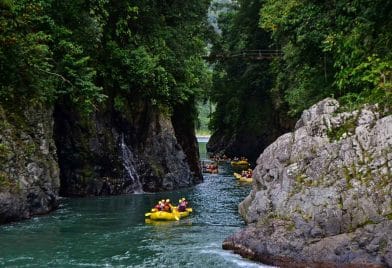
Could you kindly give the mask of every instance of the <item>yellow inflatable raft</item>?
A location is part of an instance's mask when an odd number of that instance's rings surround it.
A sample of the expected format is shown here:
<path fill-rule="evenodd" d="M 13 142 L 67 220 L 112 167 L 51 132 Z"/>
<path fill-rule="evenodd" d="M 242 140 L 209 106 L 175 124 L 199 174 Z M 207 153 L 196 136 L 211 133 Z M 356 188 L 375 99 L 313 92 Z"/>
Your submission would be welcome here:
<path fill-rule="evenodd" d="M 180 216 L 180 218 L 183 218 L 189 216 L 190 212 L 194 211 L 191 209 L 193 208 L 186 208 L 186 211 L 182 212 L 178 212 L 178 210 L 176 207 L 175 209 Z"/>
<path fill-rule="evenodd" d="M 241 174 L 237 173 L 235 173 L 233 174 L 235 178 L 241 182 L 253 182 L 253 178 L 250 178 L 242 177 Z"/>
<path fill-rule="evenodd" d="M 238 180 L 241 182 L 245 182 L 249 183 L 253 182 L 253 178 L 248 178 L 242 177 Z"/>
<path fill-rule="evenodd" d="M 241 174 L 235 172 L 234 174 L 233 174 L 235 178 L 239 180 L 242 176 L 241 175 Z"/>
<path fill-rule="evenodd" d="M 180 216 L 178 212 L 172 212 L 161 211 L 157 211 L 155 212 L 151 212 L 149 216 L 151 220 L 160 220 L 175 221 L 180 219 Z"/>
<path fill-rule="evenodd" d="M 177 221 L 181 218 L 183 218 L 189 216 L 189 213 L 192 212 L 192 208 L 187 208 L 186 211 L 182 212 L 180 212 L 176 209 L 178 208 L 174 208 L 173 207 L 172 212 L 161 211 L 157 211 L 154 209 L 151 210 L 151 212 L 146 213 L 145 216 L 150 218 L 152 220 L 156 220 L 173 221 Z"/>
<path fill-rule="evenodd" d="M 231 165 L 234 167 L 240 167 L 238 166 L 244 167 L 244 166 L 248 167 L 250 165 L 248 161 L 242 160 L 238 161 L 231 161 Z"/>

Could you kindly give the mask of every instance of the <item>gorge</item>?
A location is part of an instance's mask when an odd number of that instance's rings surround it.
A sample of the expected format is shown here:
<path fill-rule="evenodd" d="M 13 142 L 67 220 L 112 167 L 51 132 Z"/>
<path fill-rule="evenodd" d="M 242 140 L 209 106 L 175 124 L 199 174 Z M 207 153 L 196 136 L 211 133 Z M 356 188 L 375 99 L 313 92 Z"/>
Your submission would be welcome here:
<path fill-rule="evenodd" d="M 0 0 L 0 237 L 0 266 L 153 266 L 258 267 L 262 263 L 284 267 L 392 267 L 392 177 L 392 49 L 392 1 L 339 1 L 213 0 L 162 1 L 90 0 L 71 1 L 51 0 Z M 249 158 L 254 174 L 251 185 L 235 181 L 228 162 L 218 168 L 219 175 L 202 174 L 199 149 L 194 130 L 202 124 L 204 133 L 212 134 L 202 154 Z M 172 222 L 146 222 L 145 217 L 158 200 L 169 199 L 174 203 L 185 196 L 195 210 L 188 219 Z M 268 57 L 249 57 L 249 53 L 262 50 L 275 51 Z M 198 119 L 198 104 L 206 105 L 203 120 Z"/>

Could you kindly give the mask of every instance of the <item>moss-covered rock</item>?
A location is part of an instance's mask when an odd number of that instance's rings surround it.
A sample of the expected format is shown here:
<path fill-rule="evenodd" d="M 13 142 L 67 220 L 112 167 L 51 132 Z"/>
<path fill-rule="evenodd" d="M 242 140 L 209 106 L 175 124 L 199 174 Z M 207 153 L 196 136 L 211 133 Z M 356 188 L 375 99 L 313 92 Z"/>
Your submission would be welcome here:
<path fill-rule="evenodd" d="M 53 127 L 52 110 L 44 107 L 30 107 L 25 110 L 20 110 L 9 107 L 5 108 L 0 106 L 0 216 L 0 223 L 27 218 L 34 215 L 47 213 L 57 207 L 58 203 L 59 177 L 59 169 L 57 163 L 56 150 L 53 139 Z"/>

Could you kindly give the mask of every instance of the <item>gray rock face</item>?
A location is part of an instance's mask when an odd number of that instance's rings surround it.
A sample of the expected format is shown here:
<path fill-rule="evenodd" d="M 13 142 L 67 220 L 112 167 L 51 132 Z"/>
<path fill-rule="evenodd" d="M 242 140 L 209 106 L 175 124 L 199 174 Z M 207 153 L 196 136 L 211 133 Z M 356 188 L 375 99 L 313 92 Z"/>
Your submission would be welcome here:
<path fill-rule="evenodd" d="M 151 191 L 155 191 L 170 190 L 192 186 L 201 181 L 199 173 L 193 173 L 190 166 L 191 164 L 181 145 L 177 139 L 171 120 L 161 115 L 157 115 L 156 120 L 149 128 L 146 140 L 139 146 L 139 150 L 141 157 L 146 163 L 143 170 L 147 170 L 147 172 L 141 173 L 144 190 Z"/>
<path fill-rule="evenodd" d="M 255 181 L 251 193 L 239 206 L 239 211 L 250 226 L 224 241 L 224 248 L 234 249 L 241 253 L 270 264 L 302 267 L 309 266 L 326 267 L 337 264 L 352 264 L 373 267 L 392 266 L 392 116 L 381 116 L 377 106 L 368 106 L 358 111 L 337 113 L 339 105 L 337 101 L 332 99 L 325 99 L 304 112 L 301 118 L 297 123 L 294 132 L 285 134 L 264 150 L 258 159 L 254 177 Z"/>
<path fill-rule="evenodd" d="M 49 212 L 58 206 L 59 174 L 59 169 L 57 163 L 56 150 L 53 139 L 53 125 L 52 110 L 44 108 L 27 109 L 23 112 L 19 111 L 11 112 L 7 111 L 0 106 L 0 223 L 27 218 L 33 215 L 42 214 Z"/>
<path fill-rule="evenodd" d="M 61 175 L 61 195 L 69 196 L 108 195 L 132 193 L 143 191 L 153 192 L 174 189 L 191 186 L 201 181 L 201 174 L 199 169 L 191 170 L 189 157 L 184 151 L 178 140 L 181 136 L 176 135 L 171 118 L 160 113 L 157 109 L 146 103 L 141 103 L 128 106 L 128 110 L 120 113 L 108 108 L 94 114 L 87 118 L 71 108 L 64 104 L 56 108 L 55 115 L 56 120 L 55 129 Z M 198 151 L 188 153 L 195 154 L 196 160 Z"/>

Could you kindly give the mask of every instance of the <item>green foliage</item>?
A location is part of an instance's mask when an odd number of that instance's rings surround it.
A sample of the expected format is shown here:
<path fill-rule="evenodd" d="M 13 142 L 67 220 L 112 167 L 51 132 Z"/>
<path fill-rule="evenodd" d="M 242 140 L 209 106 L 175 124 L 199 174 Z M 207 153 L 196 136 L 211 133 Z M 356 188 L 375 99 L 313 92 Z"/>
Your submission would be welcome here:
<path fill-rule="evenodd" d="M 198 135 L 209 135 L 211 134 L 208 128 L 212 112 L 215 110 L 215 106 L 208 100 L 204 102 L 200 101 L 197 106 L 198 113 L 197 132 Z"/>
<path fill-rule="evenodd" d="M 153 104 L 164 110 L 170 109 L 178 104 L 185 103 L 197 96 L 210 85 L 210 72 L 201 57 L 205 54 L 206 42 L 210 34 L 206 20 L 206 14 L 210 1 L 163 2 L 157 3 L 153 1 L 134 1 L 131 6 L 127 1 L 116 1 L 116 5 L 107 6 L 108 23 L 103 34 L 104 42 L 98 56 L 105 63 L 99 74 L 103 83 L 103 87 L 112 89 L 109 95 L 115 96 L 120 95 L 127 99 L 138 100 L 148 99 Z"/>
<path fill-rule="evenodd" d="M 46 100 L 51 98 L 52 93 L 51 91 L 53 82 L 47 72 L 51 67 L 50 59 L 51 55 L 48 44 L 50 40 L 50 36 L 37 27 L 45 18 L 42 4 L 35 2 L 27 3 L 27 1 L 21 1 L 17 4 L 12 1 L 1 1 L 0 10 L 1 14 L 0 19 L 0 68 L 1 72 L 0 81 L 0 99 L 4 102 L 13 102 L 19 98 L 33 98 Z"/>
<path fill-rule="evenodd" d="M 351 117 L 345 121 L 345 123 L 338 127 L 329 129 L 327 133 L 328 136 L 331 141 L 338 141 L 344 134 L 349 135 L 355 134 L 354 133 L 357 123 L 357 118 L 355 117 Z"/>
<path fill-rule="evenodd" d="M 218 61 L 214 66 L 213 85 L 213 89 L 211 93 L 211 100 L 216 103 L 216 109 L 211 119 L 210 128 L 215 131 L 221 131 L 234 134 L 239 132 L 248 131 L 256 135 L 261 131 L 263 122 L 262 117 L 270 117 L 270 111 L 265 108 L 269 105 L 263 105 L 270 100 L 271 79 L 269 71 L 269 62 L 247 60 L 239 57 Z M 263 1 L 255 1 L 244 0 L 240 1 L 234 1 L 230 4 L 224 3 L 222 8 L 226 11 L 219 14 L 218 21 L 222 34 L 214 43 L 211 54 L 224 54 L 237 53 L 244 50 L 265 49 L 269 47 L 270 41 L 270 37 L 267 32 L 257 27 L 257 23 L 259 16 L 258 11 L 261 7 Z"/>
<path fill-rule="evenodd" d="M 126 98 L 125 100 L 124 98 L 120 96 L 116 96 L 114 99 L 114 103 L 113 107 L 118 111 L 121 112 L 125 111 L 126 102 Z"/>
<path fill-rule="evenodd" d="M 0 143 L 0 160 L 6 159 L 11 152 L 10 148 L 5 144 L 4 143 Z"/>
<path fill-rule="evenodd" d="M 20 190 L 19 184 L 9 178 L 5 172 L 1 171 L 0 172 L 0 191 L 8 190 L 9 191 L 16 193 L 18 193 Z"/>
<path fill-rule="evenodd" d="M 122 109 L 121 105 L 129 105 L 133 102 L 148 101 L 166 110 L 180 103 L 185 103 L 199 95 L 210 86 L 211 74 L 207 66 L 202 59 L 205 54 L 206 41 L 210 38 L 211 32 L 207 23 L 207 12 L 210 1 L 198 1 L 194 0 L 173 2 L 140 1 L 82 0 L 75 1 L 45 0 L 20 1 L 0 0 L 0 95 L 2 104 L 25 103 L 53 103 L 64 95 L 77 107 L 83 111 L 90 112 L 99 108 L 100 103 L 109 98 L 115 109 Z"/>
<path fill-rule="evenodd" d="M 289 105 L 291 114 L 296 115 L 315 102 L 327 96 L 341 97 L 344 103 L 348 100 L 357 106 L 365 102 L 375 103 L 380 101 L 387 105 L 391 105 L 392 71 L 392 52 L 388 47 L 392 40 L 392 24 L 390 19 L 392 3 L 379 0 L 375 1 L 362 0 L 354 1 L 343 0 L 318 2 L 309 0 L 305 1 L 291 0 L 281 1 L 267 0 L 261 10 L 260 26 L 264 29 L 270 31 L 276 46 L 281 47 L 284 53 L 283 59 L 276 60 L 273 72 L 276 77 L 273 90 L 280 101 L 285 100 Z"/>
<path fill-rule="evenodd" d="M 1 8 L 0 29 L 0 58 L 1 66 L 0 89 L 1 103 L 7 105 L 12 105 L 16 103 L 29 103 L 34 104 L 53 103 L 59 95 L 68 94 L 73 102 L 82 109 L 91 110 L 94 104 L 102 99 L 101 89 L 94 84 L 95 72 L 90 65 L 89 58 L 83 51 L 82 47 L 74 40 L 67 39 L 71 31 L 56 24 L 50 13 L 54 1 L 35 1 L 2 1 Z"/>

